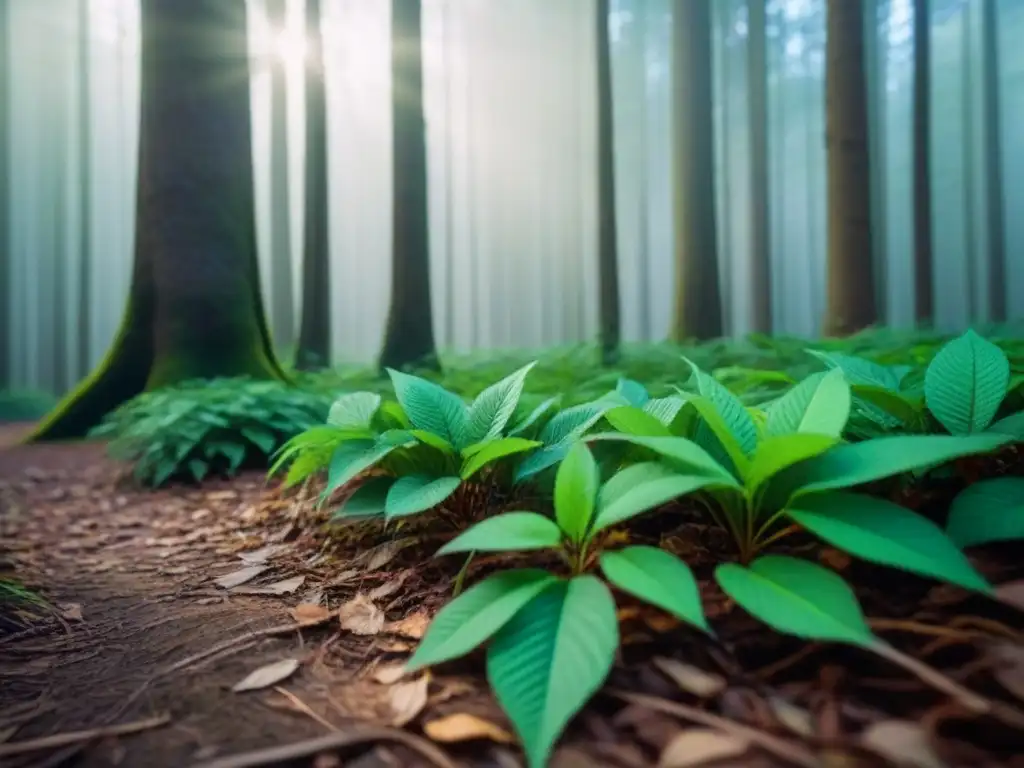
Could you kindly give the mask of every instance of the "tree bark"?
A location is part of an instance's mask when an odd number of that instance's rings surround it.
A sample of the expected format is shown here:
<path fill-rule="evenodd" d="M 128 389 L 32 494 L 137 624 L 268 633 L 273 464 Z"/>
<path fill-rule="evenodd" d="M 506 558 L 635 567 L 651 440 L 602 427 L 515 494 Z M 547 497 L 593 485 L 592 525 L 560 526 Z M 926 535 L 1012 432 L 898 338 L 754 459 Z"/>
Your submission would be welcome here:
<path fill-rule="evenodd" d="M 1006 238 L 1004 204 L 1002 113 L 999 84 L 999 35 L 997 25 L 997 9 L 995 0 L 982 0 L 982 42 L 981 46 L 983 111 L 987 225 L 989 241 L 988 266 L 988 289 L 989 321 L 1002 322 L 1007 321 Z"/>
<path fill-rule="evenodd" d="M 244 0 L 148 0 L 142 4 L 141 125 L 134 264 L 129 297 L 121 327 L 105 359 L 43 422 L 29 440 L 82 437 L 112 409 L 139 393 L 196 378 L 247 376 L 285 380 L 269 339 L 259 286 L 254 219 L 246 13 Z"/>
<path fill-rule="evenodd" d="M 302 311 L 296 365 L 301 371 L 321 368 L 330 364 L 331 349 L 329 219 L 328 210 L 328 168 L 326 98 L 323 60 L 323 40 L 321 28 L 321 0 L 308 0 L 306 12 L 307 40 L 310 50 L 305 77 L 306 129 L 305 153 L 305 201 L 302 276 Z"/>
<path fill-rule="evenodd" d="M 712 61 L 710 0 L 687 0 L 672 5 L 673 111 L 674 203 L 676 283 L 673 336 L 678 342 L 688 338 L 705 339 L 720 337 L 723 331 L 722 303 L 719 276 L 715 202 L 714 143 L 712 108 Z"/>
<path fill-rule="evenodd" d="M 391 303 L 379 366 L 399 369 L 413 364 L 436 368 L 438 364 L 434 338 L 430 282 L 430 262 L 426 141 L 423 98 L 422 49 L 422 12 L 420 0 L 391 0 L 393 137 L 393 221 Z"/>
<path fill-rule="evenodd" d="M 931 72 L 931 17 L 929 0 L 914 0 L 913 38 L 914 44 L 913 70 L 914 74 L 912 131 L 913 185 L 913 203 L 915 318 L 919 326 L 931 326 L 934 314 L 933 278 L 932 200 L 930 160 L 931 144 L 930 94 Z"/>
<path fill-rule="evenodd" d="M 597 86 L 598 245 L 599 303 L 601 356 L 603 364 L 610 365 L 616 361 L 621 337 L 620 294 L 618 268 L 614 130 L 614 99 L 609 28 L 610 0 L 596 0 L 596 52 Z"/>
<path fill-rule="evenodd" d="M 771 333 L 773 324 L 770 230 L 770 214 L 768 154 L 767 38 L 766 0 L 748 0 L 749 31 L 747 69 L 749 102 L 751 208 L 750 212 L 751 238 L 750 269 L 752 330 L 762 333 Z"/>
<path fill-rule="evenodd" d="M 873 324 L 877 318 L 873 272 L 871 216 L 870 165 L 864 49 L 864 12 L 862 0 L 827 0 L 826 102 L 827 189 L 828 197 L 828 302 L 826 334 L 843 335 L 855 332 Z"/>

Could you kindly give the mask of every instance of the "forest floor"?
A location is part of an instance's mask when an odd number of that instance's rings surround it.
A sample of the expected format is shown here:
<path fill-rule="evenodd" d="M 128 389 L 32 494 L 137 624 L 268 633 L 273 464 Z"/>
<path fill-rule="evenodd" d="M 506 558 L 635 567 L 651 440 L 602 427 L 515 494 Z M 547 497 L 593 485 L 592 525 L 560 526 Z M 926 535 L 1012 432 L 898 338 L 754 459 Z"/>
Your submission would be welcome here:
<path fill-rule="evenodd" d="M 452 574 L 395 540 L 348 553 L 309 523 L 302 499 L 282 497 L 259 473 L 157 492 L 133 490 L 97 444 L 15 446 L 16 427 L 0 433 L 0 545 L 11 550 L 19 575 L 41 590 L 53 607 L 13 613 L 0 628 L 0 766 L 229 767 L 266 765 L 360 766 L 522 766 L 509 726 L 488 691 L 478 656 L 413 679 L 401 678 L 400 668 L 436 610 L 450 595 Z M 853 562 L 824 548 L 817 555 L 853 577 L 876 632 L 933 669 L 931 685 L 867 653 L 779 637 L 730 605 L 704 580 L 706 606 L 720 643 L 641 611 L 623 611 L 623 654 L 606 688 L 573 723 L 551 763 L 555 768 L 726 765 L 736 768 L 881 766 L 1024 766 L 1024 729 L 1014 713 L 1024 706 L 1024 612 L 956 590 Z M 1001 587 L 1002 599 L 1024 608 L 1024 566 L 1018 552 L 990 549 L 976 566 Z M 932 685 L 964 685 L 991 703 L 994 714 L 976 715 Z M 694 570 L 713 560 L 707 531 L 689 523 Z M 252 691 L 232 690 L 256 670 Z"/>

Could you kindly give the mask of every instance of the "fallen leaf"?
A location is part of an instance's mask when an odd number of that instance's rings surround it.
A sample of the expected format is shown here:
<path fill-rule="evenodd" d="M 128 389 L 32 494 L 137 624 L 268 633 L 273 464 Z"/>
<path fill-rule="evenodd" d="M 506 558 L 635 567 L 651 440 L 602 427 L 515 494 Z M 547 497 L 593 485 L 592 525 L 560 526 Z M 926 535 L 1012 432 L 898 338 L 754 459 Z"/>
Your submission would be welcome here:
<path fill-rule="evenodd" d="M 231 689 L 235 692 L 241 692 L 262 689 L 276 684 L 291 676 L 298 669 L 300 662 L 295 659 L 285 659 L 264 666 L 251 673 Z"/>
<path fill-rule="evenodd" d="M 238 554 L 239 559 L 249 565 L 258 565 L 263 564 L 274 555 L 281 551 L 284 547 L 272 545 L 267 545 L 257 550 L 246 552 L 242 552 Z"/>
<path fill-rule="evenodd" d="M 237 492 L 230 490 L 226 490 L 222 491 L 214 491 L 206 494 L 206 499 L 213 501 L 220 501 L 233 500 L 238 498 Z"/>
<path fill-rule="evenodd" d="M 402 549 L 412 543 L 412 539 L 387 541 L 367 551 L 361 559 L 365 561 L 364 568 L 368 571 L 372 571 L 380 569 L 392 561 Z"/>
<path fill-rule="evenodd" d="M 384 625 L 384 613 L 364 595 L 359 594 L 343 605 L 338 611 L 339 619 L 341 628 L 358 635 L 374 635 L 380 633 Z"/>
<path fill-rule="evenodd" d="M 404 582 L 408 577 L 410 571 L 406 570 L 401 573 L 398 577 L 377 587 L 368 593 L 368 597 L 373 600 L 380 600 L 391 595 L 398 591 Z"/>
<path fill-rule="evenodd" d="M 386 625 L 386 629 L 388 632 L 412 639 L 421 639 L 424 635 L 432 619 L 426 612 L 416 612 L 403 619 L 391 622 Z"/>
<path fill-rule="evenodd" d="M 425 734 L 434 741 L 445 743 L 451 743 L 482 739 L 500 743 L 510 744 L 515 742 L 515 738 L 507 731 L 491 722 L 467 713 L 455 713 L 424 724 L 423 729 Z"/>
<path fill-rule="evenodd" d="M 810 737 L 814 735 L 814 723 L 810 712 L 782 698 L 772 696 L 768 697 L 768 704 L 778 721 L 795 734 L 805 737 Z"/>
<path fill-rule="evenodd" d="M 921 725 L 915 722 L 900 720 L 891 720 L 874 723 L 862 732 L 860 739 L 862 745 L 897 764 L 917 768 L 947 768 L 946 764 L 939 758 L 932 745 L 929 735 Z"/>
<path fill-rule="evenodd" d="M 707 728 L 694 728 L 680 733 L 671 740 L 661 753 L 658 763 L 658 768 L 690 768 L 740 756 L 748 750 L 750 744 L 744 739 L 718 730 Z"/>
<path fill-rule="evenodd" d="M 297 623 L 308 624 L 314 624 L 323 622 L 331 616 L 332 612 L 327 608 L 321 605 L 310 603 L 301 603 L 291 609 L 290 613 L 292 617 Z"/>
<path fill-rule="evenodd" d="M 997 586 L 994 591 L 996 598 L 1005 603 L 1020 610 L 1024 610 L 1024 580 L 1004 583 Z"/>
<path fill-rule="evenodd" d="M 60 612 L 63 618 L 69 621 L 84 621 L 81 605 L 76 603 L 68 603 L 59 605 Z"/>
<path fill-rule="evenodd" d="M 301 587 L 305 580 L 305 576 L 300 575 L 292 578 L 275 582 L 265 586 L 248 588 L 249 587 L 242 587 L 232 590 L 235 594 L 250 595 L 263 595 L 280 596 L 293 593 Z"/>
<path fill-rule="evenodd" d="M 989 646 L 986 650 L 986 654 L 993 662 L 992 674 L 995 679 L 1010 693 L 1024 702 L 1024 649 L 1019 645 L 1008 643 L 999 643 Z"/>
<path fill-rule="evenodd" d="M 655 667 L 684 690 L 700 698 L 711 698 L 721 693 L 727 686 L 727 681 L 720 676 L 705 671 L 695 666 L 668 657 L 655 657 L 653 661 Z"/>
<path fill-rule="evenodd" d="M 392 723 L 395 727 L 402 727 L 414 719 L 423 709 L 427 705 L 429 677 L 424 675 L 412 681 L 395 685 L 391 690 L 389 703 L 393 714 Z"/>
<path fill-rule="evenodd" d="M 373 678 L 378 682 L 385 685 L 391 685 L 398 682 L 406 673 L 406 668 L 404 664 L 392 664 L 379 667 L 374 673 Z"/>
<path fill-rule="evenodd" d="M 222 588 L 229 589 L 239 586 L 250 581 L 264 572 L 269 569 L 267 566 L 253 565 L 237 570 L 215 579 L 215 583 Z"/>

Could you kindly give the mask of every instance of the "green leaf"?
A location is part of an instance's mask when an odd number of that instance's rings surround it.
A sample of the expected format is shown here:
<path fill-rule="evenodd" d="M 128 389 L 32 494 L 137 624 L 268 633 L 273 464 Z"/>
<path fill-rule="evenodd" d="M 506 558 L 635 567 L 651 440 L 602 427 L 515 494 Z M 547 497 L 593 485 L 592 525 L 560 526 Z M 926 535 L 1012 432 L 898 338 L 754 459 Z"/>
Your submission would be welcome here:
<path fill-rule="evenodd" d="M 913 572 L 982 592 L 991 592 L 991 587 L 941 529 L 929 520 L 899 505 L 884 499 L 853 493 L 833 492 L 801 498 L 785 511 L 789 517 L 812 533 L 834 546 L 867 561 Z"/>
<path fill-rule="evenodd" d="M 271 455 L 276 449 L 278 445 L 278 438 L 273 432 L 256 427 L 243 427 L 240 431 L 243 436 L 252 443 L 265 455 Z"/>
<path fill-rule="evenodd" d="M 442 477 L 438 478 L 418 474 L 402 476 L 394 482 L 387 495 L 385 506 L 385 515 L 388 520 L 413 515 L 432 509 L 450 497 L 461 484 L 462 480 L 458 477 Z"/>
<path fill-rule="evenodd" d="M 415 439 L 428 446 L 436 449 L 448 455 L 454 455 L 456 451 L 455 447 L 444 438 L 426 430 L 418 429 L 414 429 L 409 432 Z"/>
<path fill-rule="evenodd" d="M 837 368 L 842 371 L 851 385 L 869 385 L 893 391 L 898 390 L 900 383 L 900 371 L 894 367 L 882 365 L 863 358 L 837 353 L 828 353 L 807 349 L 808 353 L 822 361 L 831 369 Z"/>
<path fill-rule="evenodd" d="M 589 441 L 614 440 L 623 441 L 646 448 L 667 459 L 670 464 L 680 469 L 707 475 L 738 488 L 738 484 L 733 475 L 695 442 L 681 437 L 648 437 L 629 435 L 618 433 L 600 433 L 589 437 Z"/>
<path fill-rule="evenodd" d="M 487 674 L 496 697 L 512 722 L 523 743 L 530 768 L 543 768 L 556 741 L 570 720 L 602 686 L 612 666 L 619 641 L 615 603 L 607 587 L 594 576 L 581 576 L 567 582 L 558 582 L 543 590 L 527 604 L 495 635 L 487 653 Z"/>
<path fill-rule="evenodd" d="M 901 426 L 910 427 L 919 423 L 922 419 L 925 402 L 905 393 L 868 385 L 854 385 L 853 392 L 857 398 L 876 409 L 880 409 L 897 420 Z M 876 411 L 872 410 L 865 410 L 866 415 L 870 416 Z"/>
<path fill-rule="evenodd" d="M 786 481 L 792 484 L 796 496 L 806 494 L 852 487 L 917 469 L 937 465 L 966 456 L 991 452 L 1011 440 L 1007 435 L 983 434 L 966 436 L 928 435 L 893 436 L 876 438 L 858 443 L 840 445 L 823 454 L 793 467 L 786 472 Z"/>
<path fill-rule="evenodd" d="M 335 400 L 330 409 L 327 420 L 328 425 L 344 429 L 369 429 L 374 416 L 380 407 L 381 399 L 380 395 L 370 392 L 356 392 L 342 395 Z"/>
<path fill-rule="evenodd" d="M 394 428 L 408 429 L 412 425 L 409 418 L 399 403 L 391 401 L 385 401 L 381 403 L 378 411 L 376 420 L 381 424 L 383 429 Z"/>
<path fill-rule="evenodd" d="M 798 463 L 823 454 L 837 445 L 839 441 L 838 437 L 827 434 L 803 433 L 790 433 L 768 437 L 759 444 L 745 478 L 745 484 L 748 492 L 752 494 L 781 471 Z"/>
<path fill-rule="evenodd" d="M 508 437 L 486 443 L 477 444 L 464 450 L 462 454 L 466 457 L 461 470 L 462 479 L 468 479 L 486 466 L 500 459 L 528 451 L 541 445 L 540 442 L 517 437 Z"/>
<path fill-rule="evenodd" d="M 948 535 L 960 548 L 993 542 L 1024 539 L 1024 477 L 1002 477 L 982 481 L 969 486 L 958 495 L 951 504 L 947 526 Z"/>
<path fill-rule="evenodd" d="M 600 557 L 600 565 L 607 579 L 618 588 L 644 601 L 662 609 L 682 620 L 707 632 L 711 631 L 704 614 L 698 584 L 690 568 L 681 560 L 667 551 L 651 546 L 633 546 L 619 551 L 604 552 Z"/>
<path fill-rule="evenodd" d="M 395 479 L 387 476 L 374 476 L 366 479 L 332 514 L 331 520 L 383 516 L 385 512 L 386 497 Z"/>
<path fill-rule="evenodd" d="M 1022 411 L 1004 418 L 989 427 L 987 431 L 1012 436 L 1016 442 L 1024 442 L 1024 411 Z"/>
<path fill-rule="evenodd" d="M 928 408 L 939 422 L 952 434 L 961 435 L 979 432 L 989 426 L 1007 392 L 1010 376 L 1009 362 L 1002 350 L 973 331 L 969 330 L 961 336 L 945 344 L 934 357 L 925 372 L 925 395 Z"/>
<path fill-rule="evenodd" d="M 461 448 L 472 444 L 495 439 L 501 435 L 515 411 L 522 393 L 526 376 L 536 364 L 535 360 L 481 392 L 470 407 L 456 445 Z"/>
<path fill-rule="evenodd" d="M 398 401 L 414 428 L 431 432 L 443 438 L 449 443 L 457 446 L 467 417 L 467 408 L 462 399 L 437 384 L 418 377 L 391 369 L 387 369 L 393 385 Z"/>
<path fill-rule="evenodd" d="M 328 481 L 322 495 L 324 499 L 366 470 L 373 466 L 396 447 L 391 445 L 379 445 L 370 440 L 357 440 L 343 443 L 333 451 L 328 469 Z"/>
<path fill-rule="evenodd" d="M 520 435 L 534 425 L 550 410 L 556 406 L 559 401 L 559 396 L 554 396 L 543 401 L 538 405 L 509 431 L 509 436 L 515 436 Z"/>
<path fill-rule="evenodd" d="M 835 369 L 826 373 L 815 374 L 802 381 L 768 407 L 765 432 L 769 437 L 795 433 L 812 433 L 840 437 L 849 417 L 851 402 L 850 388 L 841 370 Z"/>
<path fill-rule="evenodd" d="M 565 458 L 569 450 L 576 441 L 565 441 L 552 445 L 542 447 L 524 458 L 516 468 L 514 475 L 514 483 L 520 483 L 557 464 Z"/>
<path fill-rule="evenodd" d="M 618 380 L 616 387 L 616 392 L 623 396 L 630 405 L 636 408 L 643 408 L 650 398 L 649 394 L 643 384 L 621 376 Z"/>
<path fill-rule="evenodd" d="M 683 496 L 722 484 L 722 479 L 707 475 L 683 474 L 663 464 L 656 462 L 642 462 L 625 468 L 614 475 L 601 487 L 598 497 L 597 513 L 593 528 L 594 533 L 633 518 Z"/>
<path fill-rule="evenodd" d="M 604 415 L 613 428 L 623 433 L 642 436 L 671 436 L 671 431 L 654 416 L 635 406 L 621 406 L 610 410 Z"/>
<path fill-rule="evenodd" d="M 685 404 L 684 400 L 677 396 L 668 396 L 661 398 L 651 398 L 643 407 L 643 411 L 653 417 L 660 423 L 666 427 L 671 427 L 674 423 L 677 416 Z"/>
<path fill-rule="evenodd" d="M 543 428 L 538 438 L 548 447 L 581 436 L 602 418 L 606 412 L 620 404 L 605 400 L 599 400 L 589 403 L 585 403 L 565 409 L 556 414 Z"/>
<path fill-rule="evenodd" d="M 814 563 L 784 556 L 766 555 L 756 560 L 747 568 L 731 563 L 719 565 L 715 571 L 716 580 L 725 593 L 747 612 L 780 632 L 807 639 L 841 642 L 869 648 L 877 643 L 868 626 L 853 591 L 838 575 Z"/>
<path fill-rule="evenodd" d="M 556 548 L 562 547 L 562 532 L 552 520 L 535 512 L 521 511 L 513 511 L 490 517 L 476 524 L 438 550 L 436 557 L 453 553 L 477 551 L 521 551 Z"/>
<path fill-rule="evenodd" d="M 506 624 L 520 609 L 546 588 L 556 583 L 557 579 L 542 569 L 518 569 L 498 573 L 475 585 L 443 607 L 433 619 L 422 641 L 405 668 L 410 671 L 445 662 L 465 655 L 484 643 Z"/>
<path fill-rule="evenodd" d="M 600 481 L 598 466 L 590 450 L 584 443 L 580 442 L 571 448 L 557 471 L 554 492 L 554 503 L 556 519 L 561 530 L 574 542 L 582 541 L 591 523 Z"/>
<path fill-rule="evenodd" d="M 749 456 L 753 451 L 757 442 L 757 427 L 742 402 L 729 390 L 712 376 L 704 372 L 693 362 L 684 358 L 690 366 L 697 383 L 699 394 L 709 402 L 718 413 L 744 455 Z M 708 424 L 709 428 L 714 428 L 714 424 Z M 716 436 L 721 437 L 716 429 Z"/>

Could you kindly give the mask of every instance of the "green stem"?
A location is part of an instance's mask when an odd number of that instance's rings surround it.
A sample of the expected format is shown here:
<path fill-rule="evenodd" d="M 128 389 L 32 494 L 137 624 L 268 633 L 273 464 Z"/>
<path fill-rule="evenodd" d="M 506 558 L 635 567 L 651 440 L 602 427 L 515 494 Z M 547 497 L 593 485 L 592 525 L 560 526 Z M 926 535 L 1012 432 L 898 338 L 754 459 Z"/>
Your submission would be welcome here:
<path fill-rule="evenodd" d="M 467 574 L 470 565 L 475 556 L 475 551 L 470 552 L 463 565 L 456 577 L 453 588 L 453 597 L 458 597 L 463 590 L 465 578 Z"/>

